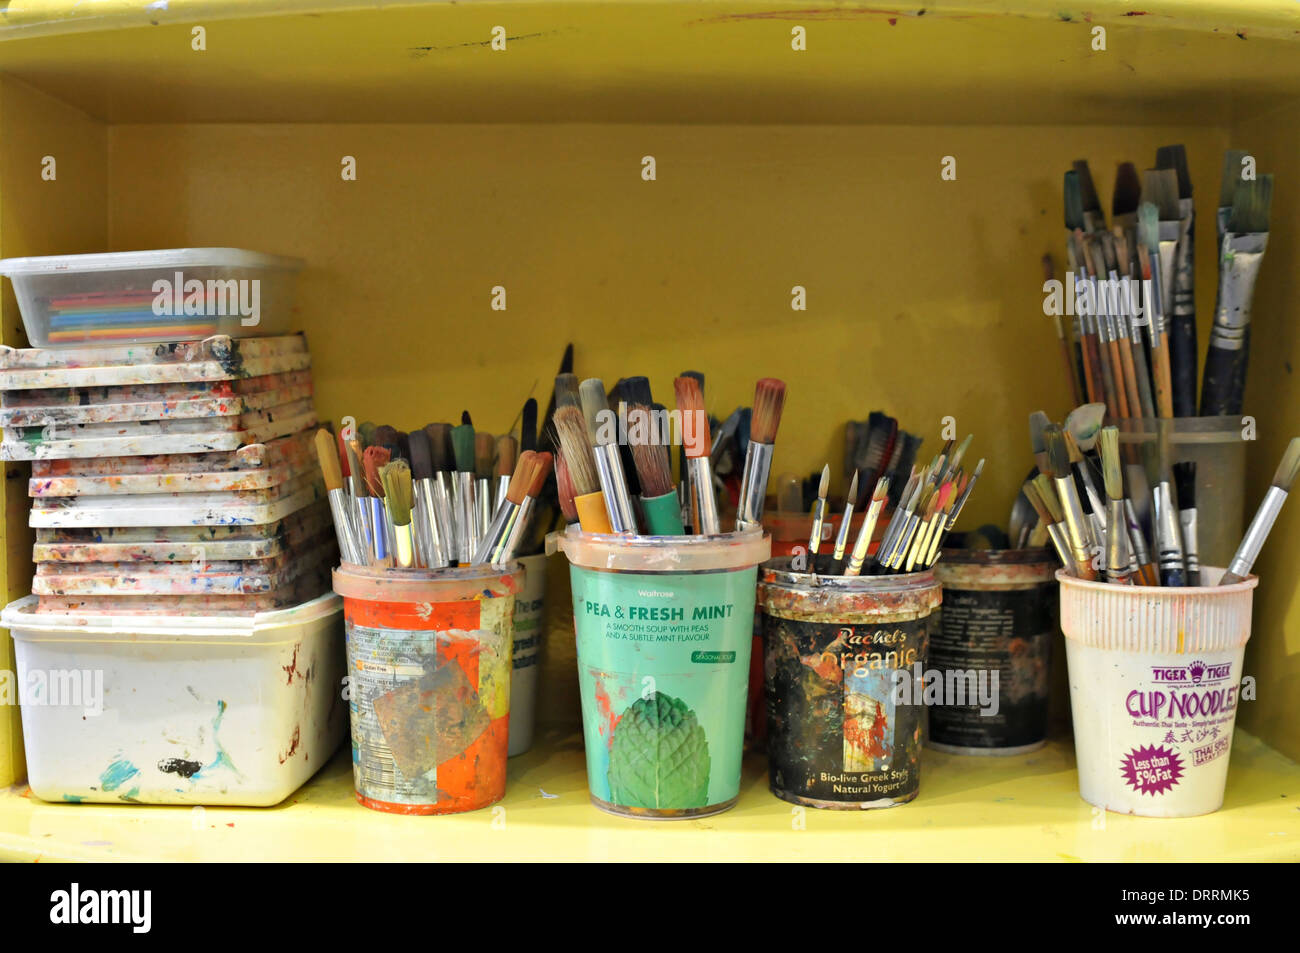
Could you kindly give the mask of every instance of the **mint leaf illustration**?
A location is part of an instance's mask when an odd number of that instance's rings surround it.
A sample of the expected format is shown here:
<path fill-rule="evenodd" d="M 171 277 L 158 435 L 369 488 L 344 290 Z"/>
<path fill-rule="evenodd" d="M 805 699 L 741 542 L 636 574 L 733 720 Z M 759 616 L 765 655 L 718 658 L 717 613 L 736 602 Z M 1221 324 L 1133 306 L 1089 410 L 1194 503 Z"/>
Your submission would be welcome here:
<path fill-rule="evenodd" d="M 694 712 L 682 701 L 662 693 L 656 693 L 633 703 L 624 711 L 613 734 L 608 774 L 612 802 L 631 807 L 677 809 L 707 806 L 710 764 L 707 737 Z"/>

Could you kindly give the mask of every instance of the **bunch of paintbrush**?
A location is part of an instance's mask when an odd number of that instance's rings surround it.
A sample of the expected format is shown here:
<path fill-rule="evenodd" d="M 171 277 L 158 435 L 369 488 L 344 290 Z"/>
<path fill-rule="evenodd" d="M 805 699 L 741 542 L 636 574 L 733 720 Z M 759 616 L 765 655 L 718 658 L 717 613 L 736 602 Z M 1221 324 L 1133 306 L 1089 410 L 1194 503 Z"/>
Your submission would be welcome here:
<path fill-rule="evenodd" d="M 1079 159 L 1065 175 L 1065 218 L 1068 269 L 1061 299 L 1052 308 L 1075 402 L 1105 403 L 1114 419 L 1186 417 L 1197 415 L 1197 342 L 1194 279 L 1195 220 L 1191 181 L 1184 146 L 1172 145 L 1157 150 L 1156 167 L 1139 176 L 1132 162 L 1119 165 L 1112 201 L 1112 221 L 1108 228 L 1087 162 Z M 1199 405 L 1202 416 L 1240 413 L 1250 340 L 1250 309 L 1255 281 L 1268 239 L 1272 176 L 1254 174 L 1254 159 L 1236 150 L 1225 154 L 1218 211 L 1219 289 Z M 1061 320 L 1062 313 L 1074 315 L 1072 340 Z M 1052 278 L 1051 256 L 1047 256 L 1044 276 Z"/>
<path fill-rule="evenodd" d="M 854 467 L 844 506 L 844 511 L 825 573 L 846 575 L 906 573 L 930 569 L 940 556 L 944 539 L 952 529 L 983 468 L 983 458 L 969 474 L 962 463 L 974 435 L 970 435 L 958 446 L 950 439 L 927 466 L 909 465 L 909 475 L 885 524 L 876 549 L 870 548 L 890 499 L 891 484 L 898 478 L 885 472 L 875 477 L 862 521 L 851 550 L 848 542 L 860 488 L 859 471 Z M 813 523 L 807 547 L 814 572 L 823 572 L 819 559 L 824 525 L 827 516 L 830 469 L 828 464 L 822 471 L 813 508 Z"/>
<path fill-rule="evenodd" d="M 677 409 L 670 411 L 653 401 L 649 381 L 644 377 L 622 378 L 608 395 L 600 378 L 579 381 L 571 375 L 561 375 L 556 382 L 556 407 L 552 420 L 553 440 L 559 451 L 555 469 L 560 508 L 569 523 L 577 522 L 585 532 L 621 534 L 682 535 L 688 530 L 701 536 L 722 533 L 718 501 L 719 490 L 735 484 L 738 531 L 759 525 L 762 517 L 775 438 L 784 404 L 785 383 L 774 379 L 759 380 L 753 408 L 739 408 L 715 429 L 705 409 L 700 374 L 687 373 L 673 381 Z M 681 445 L 683 493 L 674 483 L 669 448 L 674 442 Z M 726 467 L 727 481 L 716 479 L 714 461 Z"/>
<path fill-rule="evenodd" d="M 357 566 L 434 569 L 485 562 L 508 562 L 520 550 L 537 497 L 550 471 L 551 454 L 528 450 L 518 454 L 518 441 L 511 435 L 476 434 L 467 412 L 458 427 L 438 422 L 408 433 L 387 425 L 360 424 L 351 438 L 337 440 L 325 430 L 317 434 L 317 445 L 343 561 Z"/>

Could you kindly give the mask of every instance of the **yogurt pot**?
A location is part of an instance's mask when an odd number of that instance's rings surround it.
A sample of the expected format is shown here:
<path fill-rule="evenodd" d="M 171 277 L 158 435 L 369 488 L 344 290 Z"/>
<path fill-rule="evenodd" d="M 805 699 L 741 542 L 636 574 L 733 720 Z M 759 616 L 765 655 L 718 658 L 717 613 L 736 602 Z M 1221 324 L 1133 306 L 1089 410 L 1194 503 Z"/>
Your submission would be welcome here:
<path fill-rule="evenodd" d="M 1061 596 L 1061 625 L 1065 636 L 1081 797 L 1089 803 L 1113 812 L 1159 817 L 1184 817 L 1210 813 L 1222 807 L 1246 642 L 1250 634 L 1253 592 L 1259 580 L 1254 575 L 1235 585 L 1174 588 L 1114 585 L 1077 579 L 1061 570 L 1057 574 Z M 1202 581 L 1213 583 L 1223 575 L 1223 569 L 1202 566 Z"/>

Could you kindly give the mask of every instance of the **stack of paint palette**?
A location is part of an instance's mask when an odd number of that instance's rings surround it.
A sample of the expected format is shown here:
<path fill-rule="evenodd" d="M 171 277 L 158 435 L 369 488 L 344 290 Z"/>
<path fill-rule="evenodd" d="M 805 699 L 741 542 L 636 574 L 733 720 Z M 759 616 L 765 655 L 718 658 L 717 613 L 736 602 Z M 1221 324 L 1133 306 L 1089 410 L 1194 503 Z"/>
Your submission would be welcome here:
<path fill-rule="evenodd" d="M 303 336 L 235 339 L 219 336 L 180 344 L 117 345 L 18 350 L 0 347 L 0 457 L 32 461 L 30 525 L 36 530 L 34 593 L 43 612 L 211 614 L 260 612 L 292 605 L 327 592 L 336 549 L 323 483 L 311 440 L 315 424 L 309 354 Z"/>

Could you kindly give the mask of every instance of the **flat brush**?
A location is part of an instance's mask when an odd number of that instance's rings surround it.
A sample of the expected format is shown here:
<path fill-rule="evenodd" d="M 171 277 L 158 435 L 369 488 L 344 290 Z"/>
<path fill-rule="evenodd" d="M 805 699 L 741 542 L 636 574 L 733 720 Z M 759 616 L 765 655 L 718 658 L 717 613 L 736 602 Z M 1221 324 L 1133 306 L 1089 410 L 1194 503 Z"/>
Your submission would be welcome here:
<path fill-rule="evenodd" d="M 1243 581 L 1249 576 L 1254 563 L 1294 483 L 1300 467 L 1300 437 L 1292 439 L 1274 476 L 1272 484 L 1251 523 L 1226 571 L 1219 581 L 1219 585 L 1227 585 Z"/>
<path fill-rule="evenodd" d="M 637 533 L 637 524 L 617 442 L 617 428 L 611 425 L 608 403 L 603 382 L 597 378 L 589 378 L 580 383 L 580 401 L 597 469 L 597 476 L 609 514 L 611 529 L 616 533 Z"/>
<path fill-rule="evenodd" d="M 395 565 L 400 568 L 412 568 L 415 564 L 414 537 L 412 527 L 412 482 L 409 464 L 405 460 L 397 459 L 385 465 L 380 472 L 385 492 L 385 507 L 388 514 L 394 542 L 393 552 Z"/>
<path fill-rule="evenodd" d="M 1139 256 L 1146 295 L 1143 305 L 1150 333 L 1155 407 L 1158 417 L 1173 417 L 1171 366 L 1167 334 L 1167 305 L 1162 286 L 1164 282 L 1159 250 L 1160 236 L 1159 210 L 1152 202 L 1143 202 L 1139 209 L 1138 239 L 1139 243 Z"/>
<path fill-rule="evenodd" d="M 881 513 L 887 499 L 889 479 L 883 476 L 878 479 L 852 551 L 849 562 L 844 571 L 844 575 L 855 576 L 860 574 L 869 557 L 870 544 Z"/>
<path fill-rule="evenodd" d="M 428 440 L 432 478 L 432 498 L 438 527 L 442 534 L 442 553 L 446 559 L 445 565 L 451 565 L 457 562 L 461 554 L 458 529 L 455 456 L 451 425 L 446 423 L 430 423 L 423 428 Z"/>
<path fill-rule="evenodd" d="M 1167 446 L 1162 427 L 1162 435 L 1157 441 L 1143 445 L 1143 455 L 1153 500 L 1153 533 L 1155 537 L 1156 556 L 1161 586 L 1180 587 L 1187 585 L 1178 513 L 1173 497 L 1172 478 L 1167 458 Z"/>
<path fill-rule="evenodd" d="M 756 386 L 748 445 L 745 459 L 738 505 L 736 530 L 760 527 L 764 508 L 775 440 L 784 406 L 786 386 L 782 380 L 765 378 L 758 381 Z M 854 500 L 852 495 L 849 502 L 850 509 Z M 853 486 L 857 485 L 855 472 Z"/>
<path fill-rule="evenodd" d="M 1191 461 L 1175 463 L 1173 467 L 1174 487 L 1177 497 L 1179 521 L 1181 530 L 1188 586 L 1201 586 L 1198 546 L 1198 521 L 1196 503 L 1196 463 Z"/>
<path fill-rule="evenodd" d="M 557 500 L 563 518 L 568 525 L 579 524 L 579 516 L 575 502 L 575 488 L 564 457 L 563 452 L 557 452 L 554 459 L 555 472 L 556 476 Z"/>
<path fill-rule="evenodd" d="M 1088 233 L 1104 232 L 1106 228 L 1105 216 L 1086 160 L 1076 160 L 1071 164 L 1078 178 L 1083 216 L 1083 228 Z"/>
<path fill-rule="evenodd" d="M 458 562 L 464 565 L 471 563 L 479 534 L 475 473 L 475 453 L 476 437 L 472 424 L 463 423 L 450 429 L 455 465 L 453 499 Z"/>
<path fill-rule="evenodd" d="M 694 491 L 690 477 L 690 467 L 684 441 L 679 448 L 679 462 L 678 473 L 679 477 L 678 492 L 681 504 L 683 525 L 692 527 L 694 532 L 698 532 L 698 515 L 694 510 Z M 700 394 L 700 407 L 703 408 L 703 390 L 705 382 L 704 374 L 697 371 L 685 371 L 679 376 L 696 381 Z"/>
<path fill-rule="evenodd" d="M 1201 416 L 1236 415 L 1241 413 L 1249 351 L 1250 322 L 1254 288 L 1268 240 L 1273 180 L 1272 175 L 1262 175 L 1254 180 L 1241 182 L 1236 189 L 1226 232 L 1221 245 L 1218 302 L 1207 353 L 1201 401 Z"/>
<path fill-rule="evenodd" d="M 493 508 L 494 513 L 505 499 L 505 495 L 517 463 L 519 452 L 519 442 L 511 435 L 502 435 L 497 438 L 495 450 L 495 469 L 497 484 Z"/>
<path fill-rule="evenodd" d="M 1092 580 L 1096 578 L 1088 542 L 1089 536 L 1085 524 L 1081 505 L 1074 481 L 1064 435 L 1059 425 L 1051 424 L 1045 432 L 1048 458 L 1048 473 L 1052 478 L 1062 510 L 1076 575 L 1081 579 Z"/>
<path fill-rule="evenodd" d="M 529 450 L 536 451 L 538 447 L 538 404 L 536 399 L 530 397 L 526 400 L 521 413 L 520 434 L 518 445 L 518 450 Z"/>
<path fill-rule="evenodd" d="M 674 390 L 683 430 L 682 448 L 685 453 L 689 477 L 690 511 L 693 515 L 692 527 L 697 535 L 712 535 L 721 533 L 709 455 L 710 444 L 708 419 L 704 409 L 703 394 L 700 383 L 692 377 L 684 376 L 674 379 Z"/>
<path fill-rule="evenodd" d="M 496 442 L 494 437 L 486 432 L 478 431 L 475 435 L 474 471 L 475 475 L 475 512 L 476 546 L 481 540 L 492 520 L 494 508 L 493 464 Z"/>
<path fill-rule="evenodd" d="M 1039 518 L 1040 523 L 1045 529 L 1062 565 L 1069 571 L 1073 572 L 1073 562 L 1067 540 L 1060 522 L 1054 519 L 1046 503 L 1034 482 L 1030 480 L 1023 485 L 1022 491 Z"/>
<path fill-rule="evenodd" d="M 556 443 L 563 458 L 567 475 L 572 485 L 574 510 L 582 530 L 588 533 L 609 534 L 613 531 L 605 498 L 601 488 L 594 452 L 583 413 L 579 406 L 557 402 L 557 407 L 553 422 L 557 437 Z M 564 505 L 564 492 L 561 486 L 561 504 Z"/>
<path fill-rule="evenodd" d="M 641 503 L 647 531 L 651 535 L 683 535 L 685 530 L 681 520 L 681 507 L 673 481 L 668 448 L 654 428 L 648 401 L 631 404 L 627 412 L 632 455 L 641 490 Z M 648 383 L 641 398 L 649 398 Z M 638 435 L 636 440 L 631 439 L 632 434 Z"/>
<path fill-rule="evenodd" d="M 1108 582 L 1124 585 L 1132 584 L 1132 562 L 1128 548 L 1128 532 L 1123 507 L 1123 482 L 1118 427 L 1104 427 L 1099 434 L 1099 445 L 1103 468 L 1103 479 L 1107 500 L 1108 512 L 1106 540 L 1106 574 Z"/>
<path fill-rule="evenodd" d="M 317 430 L 315 442 L 335 528 L 341 557 L 344 562 L 355 565 L 365 565 L 367 561 L 358 541 L 359 537 L 356 530 L 354 513 L 343 488 L 343 476 L 335 439 L 326 429 Z"/>
<path fill-rule="evenodd" d="M 1172 317 L 1169 333 L 1173 416 L 1195 416 L 1197 407 L 1197 342 L 1194 289 L 1194 249 L 1195 227 L 1192 189 L 1185 148 L 1181 145 L 1159 147 L 1155 164 L 1167 176 L 1171 173 L 1175 192 L 1174 199 L 1179 227 L 1173 263 L 1173 280 Z M 1162 210 L 1161 219 L 1166 217 Z"/>
<path fill-rule="evenodd" d="M 506 561 L 506 542 L 515 530 L 537 466 L 537 453 L 530 450 L 521 454 L 511 475 L 503 503 L 497 509 L 477 546 L 471 565 L 500 564 Z"/>
<path fill-rule="evenodd" d="M 381 468 L 390 462 L 390 451 L 383 447 L 369 446 L 363 452 L 362 464 L 368 494 L 366 498 L 369 509 L 369 519 L 371 527 L 371 544 L 370 565 L 391 566 L 391 530 L 384 502 L 384 490 L 380 474 Z"/>
<path fill-rule="evenodd" d="M 536 511 L 537 501 L 552 472 L 554 457 L 550 452 L 539 452 L 535 457 L 531 482 L 526 489 L 526 494 L 521 505 L 521 511 L 515 521 L 515 525 L 507 535 L 500 558 L 503 562 L 508 562 L 515 557 Z"/>
<path fill-rule="evenodd" d="M 1129 532 L 1130 549 L 1134 572 L 1142 585 L 1160 586 L 1159 572 L 1154 562 L 1145 532 L 1140 521 L 1134 503 L 1130 479 L 1130 468 L 1126 465 L 1122 472 L 1124 483 L 1124 510 Z"/>
<path fill-rule="evenodd" d="M 843 561 L 848 542 L 852 518 L 858 493 L 858 476 L 855 471 L 852 478 L 849 491 L 846 497 L 843 516 L 838 529 L 833 551 L 833 557 L 837 564 Z"/>
<path fill-rule="evenodd" d="M 438 505 L 431 443 L 426 429 L 409 433 L 410 461 L 413 503 L 412 523 L 414 530 L 417 564 L 424 568 L 442 568 L 452 562 L 454 550 L 449 547 L 449 527 L 445 524 Z"/>

